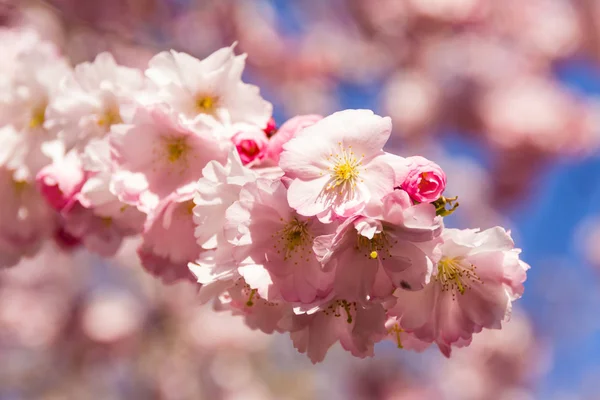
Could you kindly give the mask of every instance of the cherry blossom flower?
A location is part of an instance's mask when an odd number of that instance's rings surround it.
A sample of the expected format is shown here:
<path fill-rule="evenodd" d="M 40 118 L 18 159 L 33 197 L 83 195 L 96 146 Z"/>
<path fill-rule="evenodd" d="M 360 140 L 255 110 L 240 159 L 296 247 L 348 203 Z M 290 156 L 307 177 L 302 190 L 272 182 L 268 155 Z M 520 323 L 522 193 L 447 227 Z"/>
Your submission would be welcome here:
<path fill-rule="evenodd" d="M 522 295 L 528 265 L 519 259 L 520 250 L 515 248 L 509 233 L 499 227 L 484 231 L 445 229 L 442 235 L 443 242 L 440 246 L 441 257 L 429 283 L 422 291 L 410 291 L 399 289 L 395 292 L 397 303 L 388 313 L 399 318 L 402 328 L 424 341 L 435 341 L 446 356 L 450 355 L 451 345 L 461 346 L 470 342 L 473 333 L 480 332 L 483 328 L 500 329 L 502 321 L 510 316 L 512 302 Z"/>
<path fill-rule="evenodd" d="M 40 192 L 51 207 L 58 211 L 68 208 L 78 200 L 78 196 L 86 179 L 85 173 L 82 168 L 80 159 L 76 152 L 69 152 L 60 160 L 46 166 L 38 173 L 36 179 Z"/>
<path fill-rule="evenodd" d="M 289 332 L 295 348 L 301 353 L 305 353 L 313 363 L 321 362 L 325 357 L 327 352 L 332 345 L 338 341 L 344 349 L 354 356 L 361 358 L 373 356 L 374 344 L 384 338 L 387 334 L 385 326 L 386 319 L 385 312 L 382 306 L 377 304 L 366 307 L 341 299 L 335 299 L 312 314 L 292 315 L 283 320 L 282 324 Z"/>
<path fill-rule="evenodd" d="M 233 250 L 233 246 L 226 242 L 214 249 L 202 251 L 194 262 L 188 262 L 188 268 L 201 286 L 198 291 L 198 295 L 199 301 L 203 304 L 213 300 L 235 285 L 241 278 L 237 268 L 238 266 L 232 255 Z"/>
<path fill-rule="evenodd" d="M 337 295 L 351 301 L 362 303 L 374 299 L 389 300 L 395 288 L 403 288 L 407 290 L 419 290 L 429 282 L 434 263 L 437 259 L 433 252 L 442 229 L 442 220 L 435 215 L 435 208 L 428 204 L 411 205 L 406 192 L 397 191 L 386 197 L 382 220 L 365 217 L 352 217 L 341 224 L 335 233 L 318 237 L 315 241 L 314 249 L 317 256 L 326 269 L 335 270 L 334 290 Z"/>
<path fill-rule="evenodd" d="M 235 285 L 240 276 L 237 270 L 237 264 L 233 257 L 233 246 L 226 240 L 223 229 L 226 221 L 226 210 L 239 199 L 240 192 L 244 184 L 255 180 L 259 177 L 255 171 L 243 166 L 236 150 L 232 150 L 225 165 L 213 160 L 203 169 L 202 176 L 198 182 L 194 198 L 193 219 L 196 226 L 194 233 L 197 239 L 197 243 L 205 250 L 200 253 L 199 257 L 188 264 L 189 269 L 201 285 L 199 292 L 199 300 L 204 303 L 209 301 Z"/>
<path fill-rule="evenodd" d="M 79 153 L 73 150 L 66 154 L 64 158 L 42 169 L 37 177 L 38 188 L 46 200 L 60 215 L 60 228 L 57 234 L 61 244 L 68 245 L 82 243 L 87 249 L 105 256 L 111 256 L 116 253 L 124 237 L 141 233 L 145 215 L 135 208 L 121 202 L 109 189 L 111 174 L 111 166 L 108 145 L 105 141 L 96 141 L 86 148 L 87 156 L 83 160 Z"/>
<path fill-rule="evenodd" d="M 180 121 L 177 114 L 162 107 L 143 108 L 139 106 L 131 124 L 113 125 L 109 139 L 111 146 L 111 154 L 118 171 L 143 174 L 147 183 L 147 190 L 160 198 L 164 198 L 177 189 L 195 181 L 209 161 L 214 160 L 224 162 L 227 156 L 227 147 L 216 138 L 211 130 L 204 126 L 198 124 L 194 126 Z M 122 192 L 127 190 L 131 185 L 138 186 L 137 175 L 124 182 Z"/>
<path fill-rule="evenodd" d="M 144 227 L 144 231 L 142 235 L 143 242 L 138 249 L 138 254 L 145 269 L 152 274 L 161 278 L 164 282 L 169 283 L 182 279 L 188 279 L 193 281 L 193 277 L 188 268 L 188 261 L 197 259 L 201 249 L 195 239 L 193 217 L 192 211 L 193 207 L 194 185 L 192 184 L 178 190 L 160 202 L 156 209 L 149 215 Z"/>
<path fill-rule="evenodd" d="M 22 60 L 30 58 L 33 53 L 40 60 L 56 60 L 59 56 L 59 50 L 54 43 L 46 40 L 42 40 L 39 34 L 32 27 L 4 27 L 0 28 L 0 41 L 3 45 L 5 61 L 0 67 L 0 86 L 5 89 L 10 87 L 17 74 L 21 72 L 22 64 Z M 2 93 L 3 96 L 7 93 Z"/>
<path fill-rule="evenodd" d="M 261 128 L 266 127 L 272 112 L 272 105 L 261 98 L 257 87 L 241 82 L 241 75 L 244 68 L 246 55 L 235 56 L 232 46 L 218 50 L 203 60 L 199 60 L 185 53 L 173 51 L 160 53 L 150 60 L 146 75 L 157 87 L 157 99 L 168 104 L 188 119 L 195 119 L 199 116 L 203 119 L 207 118 L 222 124 L 248 123 Z"/>
<path fill-rule="evenodd" d="M 252 329 L 257 329 L 265 333 L 282 332 L 281 322 L 284 317 L 292 313 L 290 306 L 283 302 L 272 302 L 263 298 L 242 279 L 238 279 L 227 292 L 219 297 L 219 303 L 217 307 L 221 309 L 230 309 L 234 315 L 242 315 L 247 325 Z"/>
<path fill-rule="evenodd" d="M 55 136 L 48 133 L 47 128 L 52 126 L 52 121 L 47 120 L 47 107 L 56 94 L 60 81 L 70 73 L 70 69 L 64 59 L 56 54 L 49 54 L 44 51 L 32 50 L 19 56 L 16 61 L 18 71 L 7 84 L 0 96 L 0 134 L 3 139 L 3 145 L 0 151 L 0 164 L 15 171 L 15 177 L 20 180 L 32 181 L 39 170 L 58 157 L 62 156 L 62 145 L 57 141 Z"/>
<path fill-rule="evenodd" d="M 90 251 L 105 257 L 110 257 L 116 254 L 124 238 L 128 236 L 140 234 L 146 216 L 133 207 L 124 205 L 122 209 L 116 210 L 86 207 L 83 203 L 78 201 L 61 213 L 64 232 L 72 238 L 79 241 Z"/>
<path fill-rule="evenodd" d="M 389 118 L 383 118 L 368 110 L 346 110 L 331 115 L 298 133 L 298 135 L 284 145 L 280 160 L 280 166 L 292 181 L 288 193 L 288 203 L 302 215 L 309 216 L 317 216 L 324 221 L 331 220 L 335 217 L 348 217 L 360 212 L 370 204 L 377 204 L 384 195 L 392 191 L 395 178 L 393 168 L 386 163 L 382 149 L 391 132 L 391 123 Z"/>
<path fill-rule="evenodd" d="M 76 66 L 72 74 L 63 81 L 59 92 L 48 108 L 48 115 L 50 119 L 55 121 L 54 129 L 59 137 L 64 141 L 67 148 L 77 146 L 82 150 L 91 138 L 101 138 L 108 134 L 112 125 L 120 123 L 130 118 L 133 111 L 135 95 L 144 88 L 144 81 L 143 74 L 138 70 L 117 65 L 113 57 L 108 53 L 100 53 L 92 63 L 83 63 Z"/>
<path fill-rule="evenodd" d="M 15 179 L 12 171 L 0 167 L 0 194 L 2 207 L 0 207 L 0 267 L 6 267 L 16 265 L 22 256 L 32 257 L 41 248 L 43 241 L 51 236 L 56 224 L 56 216 L 38 191 L 33 183 Z"/>
<path fill-rule="evenodd" d="M 233 246 L 233 256 L 239 266 L 238 271 L 248 284 L 263 298 L 269 301 L 277 301 L 284 300 L 290 303 L 310 304 L 319 298 L 327 298 L 332 288 L 333 273 L 323 271 L 312 250 L 314 238 L 328 231 L 316 218 L 306 218 L 296 213 L 287 203 L 287 190 L 281 182 L 262 179 L 245 185 L 240 192 L 240 200 L 227 209 L 225 228 L 225 235 Z"/>
<path fill-rule="evenodd" d="M 194 198 L 195 206 L 193 210 L 194 220 L 197 226 L 195 233 L 199 245 L 206 249 L 216 248 L 218 243 L 224 244 L 225 239 L 218 240 L 219 236 L 223 236 L 222 231 L 225 221 L 225 212 L 239 197 L 240 190 L 244 184 L 255 180 L 258 176 L 254 171 L 244 167 L 237 152 L 231 151 L 225 165 L 215 161 L 210 161 L 202 171 L 202 176 L 198 181 Z"/>

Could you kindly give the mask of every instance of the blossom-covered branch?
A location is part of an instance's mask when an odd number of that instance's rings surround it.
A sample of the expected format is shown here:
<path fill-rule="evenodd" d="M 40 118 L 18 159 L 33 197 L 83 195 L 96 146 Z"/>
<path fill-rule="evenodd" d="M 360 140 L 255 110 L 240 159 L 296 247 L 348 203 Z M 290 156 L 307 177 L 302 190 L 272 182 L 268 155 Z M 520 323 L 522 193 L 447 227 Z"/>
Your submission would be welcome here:
<path fill-rule="evenodd" d="M 55 48 L 25 30 L 14 37 L 7 51 L 10 66 L 0 82 L 0 180 L 3 209 L 0 221 L 0 266 L 9 267 L 36 253 L 45 241 L 54 240 L 65 252 L 80 246 L 106 257 L 114 255 L 126 236 L 142 237 L 137 253 L 146 271 L 168 284 L 182 280 L 198 282 L 199 302 L 213 302 L 218 310 L 242 316 L 249 327 L 268 333 L 288 332 L 296 349 L 318 363 L 336 341 L 356 357 L 372 356 L 374 344 L 387 338 L 397 342 L 398 347 L 421 350 L 434 342 L 447 357 L 453 348 L 468 345 L 474 334 L 486 329 L 499 329 L 510 314 L 512 302 L 522 296 L 528 265 L 521 261 L 509 232 L 502 228 L 459 230 L 444 228 L 444 217 L 457 210 L 456 198 L 443 197 L 447 179 L 441 166 L 420 156 L 402 157 L 383 150 L 392 132 L 392 120 L 367 110 L 343 110 L 328 116 L 300 115 L 275 128 L 271 104 L 262 98 L 258 88 L 241 80 L 247 55 L 235 55 L 235 45 L 218 50 L 202 61 L 176 50 L 155 55 L 144 72 L 118 65 L 109 53 L 101 53 L 94 61 L 71 68 Z"/>

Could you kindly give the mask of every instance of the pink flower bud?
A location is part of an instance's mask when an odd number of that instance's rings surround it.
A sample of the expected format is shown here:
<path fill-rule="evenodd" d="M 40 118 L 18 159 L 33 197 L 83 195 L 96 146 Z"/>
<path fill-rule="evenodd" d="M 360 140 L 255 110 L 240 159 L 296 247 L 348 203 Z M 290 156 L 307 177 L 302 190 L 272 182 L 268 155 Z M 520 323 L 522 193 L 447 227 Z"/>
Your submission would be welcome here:
<path fill-rule="evenodd" d="M 409 165 L 409 172 L 402 186 L 402 187 L 410 196 L 415 201 L 425 203 L 429 203 L 438 199 L 445 189 L 446 183 L 446 175 L 439 165 L 423 157 L 417 156 L 407 158 Z"/>
<path fill-rule="evenodd" d="M 266 135 L 262 130 L 256 129 L 251 129 L 239 132 L 232 137 L 232 140 L 239 154 L 241 160 L 244 165 L 264 159 L 267 153 L 268 139 Z"/>
<path fill-rule="evenodd" d="M 277 133 L 277 128 L 275 120 L 274 120 L 272 116 L 267 123 L 266 127 L 263 130 L 267 136 L 269 138 L 270 138 Z"/>
<path fill-rule="evenodd" d="M 274 136 L 271 137 L 268 148 L 268 157 L 278 163 L 279 161 L 279 155 L 281 154 L 283 145 L 295 136 L 303 129 L 314 124 L 324 118 L 319 115 L 300 115 L 290 119 L 283 124 Z"/>

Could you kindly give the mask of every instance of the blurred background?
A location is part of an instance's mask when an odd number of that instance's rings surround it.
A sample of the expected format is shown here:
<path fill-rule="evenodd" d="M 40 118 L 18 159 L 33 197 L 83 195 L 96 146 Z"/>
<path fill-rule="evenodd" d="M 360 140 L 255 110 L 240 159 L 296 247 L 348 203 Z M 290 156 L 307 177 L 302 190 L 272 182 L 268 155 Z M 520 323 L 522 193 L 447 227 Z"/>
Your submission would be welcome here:
<path fill-rule="evenodd" d="M 107 261 L 82 252 L 69 256 L 47 247 L 39 256 L 0 274 L 0 399 L 166 399 L 298 399 L 457 400 L 600 399 L 600 157 L 600 0 L 195 0 L 0 0 L 0 25 L 8 27 L 28 26 L 59 46 L 74 64 L 93 59 L 100 51 L 110 51 L 121 64 L 142 68 L 157 51 L 173 48 L 201 58 L 236 41 L 238 52 L 248 52 L 245 80 L 260 86 L 262 95 L 274 104 L 277 124 L 299 113 L 327 114 L 344 108 L 369 108 L 394 119 L 393 139 L 388 150 L 405 156 L 419 154 L 435 159 L 449 174 L 448 196 L 458 195 L 461 206 L 447 221 L 449 226 L 486 228 L 499 224 L 510 227 L 525 260 L 532 265 L 525 291 L 504 331 L 478 334 L 470 348 L 456 351 L 449 361 L 433 348 L 421 355 L 398 350 L 392 342 L 378 344 L 375 359 L 359 360 L 336 348 L 321 365 L 312 366 L 305 356 L 296 353 L 287 337 L 249 331 L 239 319 L 198 306 L 193 284 L 166 286 L 146 275 L 135 261 L 135 243 L 129 241 L 115 259 Z"/>

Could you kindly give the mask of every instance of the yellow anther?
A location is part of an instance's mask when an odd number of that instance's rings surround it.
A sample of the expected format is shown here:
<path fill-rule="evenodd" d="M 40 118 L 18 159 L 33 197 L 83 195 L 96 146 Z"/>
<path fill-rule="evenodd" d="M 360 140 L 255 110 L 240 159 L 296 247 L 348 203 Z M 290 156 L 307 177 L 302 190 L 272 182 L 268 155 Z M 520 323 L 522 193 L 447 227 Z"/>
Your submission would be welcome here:
<path fill-rule="evenodd" d="M 181 158 L 185 156 L 185 154 L 189 148 L 185 139 L 183 138 L 178 138 L 176 139 L 169 139 L 166 145 L 167 149 L 167 159 L 173 163 L 177 161 Z"/>
<path fill-rule="evenodd" d="M 217 104 L 216 98 L 215 98 L 211 96 L 201 96 L 197 98 L 196 103 L 196 107 L 197 109 L 200 113 L 209 114 L 213 113 L 216 107 L 216 102 Z"/>
<path fill-rule="evenodd" d="M 29 128 L 33 129 L 36 128 L 43 126 L 43 125 L 45 121 L 45 109 L 46 109 L 45 105 L 42 107 L 38 107 L 33 110 L 29 124 Z"/>
<path fill-rule="evenodd" d="M 97 122 L 98 126 L 108 128 L 113 125 L 115 124 L 119 124 L 123 122 L 119 113 L 118 109 L 116 110 L 107 110 L 101 117 Z"/>

